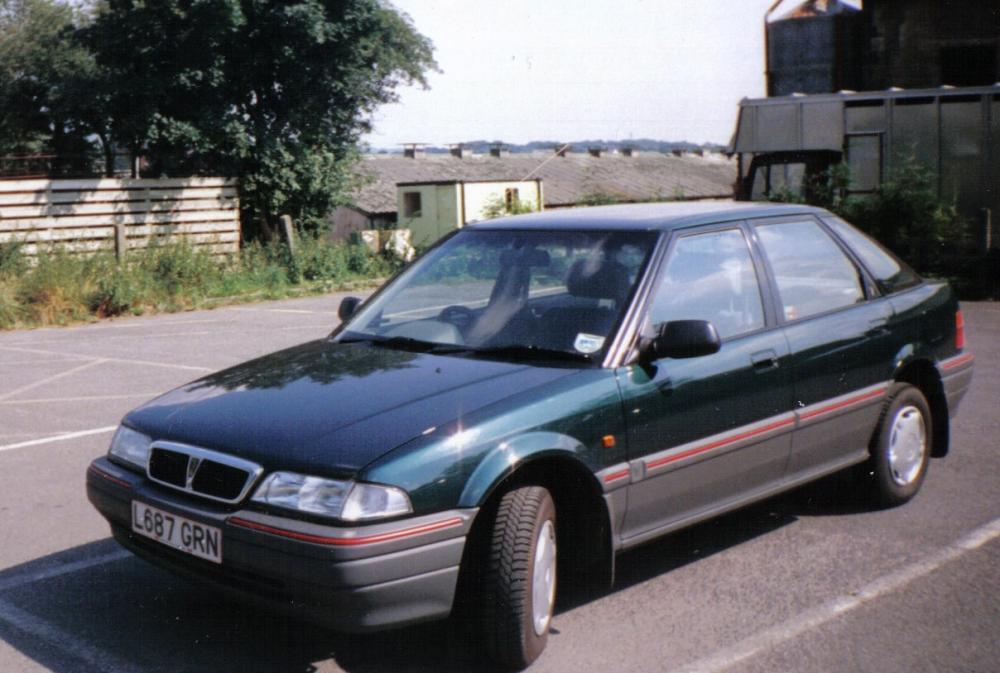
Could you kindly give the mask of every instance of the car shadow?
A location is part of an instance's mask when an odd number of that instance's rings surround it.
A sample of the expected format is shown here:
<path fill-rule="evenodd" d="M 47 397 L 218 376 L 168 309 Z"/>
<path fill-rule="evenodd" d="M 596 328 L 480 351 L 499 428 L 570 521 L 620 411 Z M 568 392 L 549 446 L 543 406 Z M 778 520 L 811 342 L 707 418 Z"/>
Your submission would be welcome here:
<path fill-rule="evenodd" d="M 618 591 L 737 546 L 752 539 L 766 535 L 806 517 L 846 516 L 870 512 L 873 508 L 863 490 L 859 489 L 856 475 L 850 471 L 843 471 L 766 500 L 667 535 L 620 554 L 617 560 L 614 591 Z M 559 607 L 576 607 L 568 603 Z"/>
<path fill-rule="evenodd" d="M 208 671 L 219 673 L 313 673 L 341 669 L 353 673 L 493 671 L 481 663 L 479 650 L 460 623 L 440 622 L 369 635 L 343 635 L 312 624 L 257 610 L 179 578 L 122 552 L 112 540 L 104 540 L 54 554 L 0 572 L 0 637 L 23 654 L 56 673 L 115 669 L 106 661 L 123 662 L 129 670 L 178 673 Z M 780 529 L 803 517 L 849 515 L 869 510 L 853 493 L 851 483 L 840 474 L 803 488 L 680 531 L 622 554 L 618 559 L 616 582 L 611 590 L 576 589 L 560 599 L 558 612 L 562 613 Z M 553 637 L 559 638 L 557 617 Z"/>

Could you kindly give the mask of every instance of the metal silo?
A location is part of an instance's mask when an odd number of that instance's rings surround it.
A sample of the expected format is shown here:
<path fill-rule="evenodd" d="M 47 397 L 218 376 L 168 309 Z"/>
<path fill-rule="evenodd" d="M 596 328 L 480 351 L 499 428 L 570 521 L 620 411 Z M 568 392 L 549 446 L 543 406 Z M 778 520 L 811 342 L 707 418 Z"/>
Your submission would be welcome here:
<path fill-rule="evenodd" d="M 837 0 L 808 0 L 774 21 L 765 23 L 767 42 L 768 96 L 780 96 L 795 93 L 827 93 L 845 89 L 860 89 L 862 33 L 863 29 L 860 10 Z M 781 3 L 772 6 L 772 12 Z"/>

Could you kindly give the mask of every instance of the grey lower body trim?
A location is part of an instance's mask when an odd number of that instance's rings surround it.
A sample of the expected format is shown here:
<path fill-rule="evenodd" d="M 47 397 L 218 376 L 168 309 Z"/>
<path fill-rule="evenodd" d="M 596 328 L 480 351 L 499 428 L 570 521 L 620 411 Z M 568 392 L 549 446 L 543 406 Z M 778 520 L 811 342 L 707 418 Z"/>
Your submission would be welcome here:
<path fill-rule="evenodd" d="M 645 531 L 623 540 L 620 550 L 629 549 L 675 531 L 727 513 L 798 487 L 809 482 L 861 463 L 868 459 L 867 449 L 850 455 L 834 463 L 829 463 L 815 470 L 758 490 L 736 499 L 719 504 L 653 529 Z"/>
<path fill-rule="evenodd" d="M 954 372 L 947 372 L 942 378 L 942 383 L 949 410 L 949 416 L 953 417 L 957 412 L 961 402 L 971 386 L 973 375 L 973 367 L 971 365 Z"/>

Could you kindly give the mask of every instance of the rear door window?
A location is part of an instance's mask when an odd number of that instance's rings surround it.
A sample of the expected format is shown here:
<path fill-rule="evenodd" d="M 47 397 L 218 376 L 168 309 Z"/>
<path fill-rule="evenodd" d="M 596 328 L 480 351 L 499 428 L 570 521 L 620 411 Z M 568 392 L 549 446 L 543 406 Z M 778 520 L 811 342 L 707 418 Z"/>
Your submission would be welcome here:
<path fill-rule="evenodd" d="M 806 220 L 756 225 L 757 236 L 772 270 L 780 299 L 784 320 L 790 321 L 846 307 L 865 300 L 858 269 L 837 244 L 815 220 Z"/>

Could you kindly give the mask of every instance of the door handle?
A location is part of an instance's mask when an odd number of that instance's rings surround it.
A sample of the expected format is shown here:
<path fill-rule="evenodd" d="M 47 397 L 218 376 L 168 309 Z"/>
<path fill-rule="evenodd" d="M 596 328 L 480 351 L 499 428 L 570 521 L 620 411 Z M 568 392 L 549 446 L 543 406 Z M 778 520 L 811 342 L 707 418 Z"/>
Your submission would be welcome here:
<path fill-rule="evenodd" d="M 888 320 L 887 318 L 879 318 L 877 319 L 870 320 L 869 324 L 869 328 L 865 335 L 869 336 L 881 336 L 889 333 L 887 326 Z"/>
<path fill-rule="evenodd" d="M 770 350 L 761 351 L 751 354 L 750 359 L 755 371 L 761 372 L 776 368 L 778 365 L 777 354 L 774 350 Z"/>

